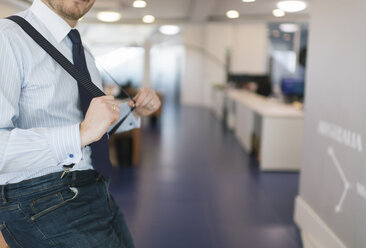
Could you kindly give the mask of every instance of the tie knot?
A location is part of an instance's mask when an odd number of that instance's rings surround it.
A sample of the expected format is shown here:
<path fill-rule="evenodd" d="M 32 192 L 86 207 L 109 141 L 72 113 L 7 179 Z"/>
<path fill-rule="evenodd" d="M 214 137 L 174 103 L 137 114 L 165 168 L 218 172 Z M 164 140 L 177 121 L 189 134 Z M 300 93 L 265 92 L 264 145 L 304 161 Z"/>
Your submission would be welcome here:
<path fill-rule="evenodd" d="M 68 34 L 69 37 L 74 45 L 78 45 L 82 43 L 81 40 L 80 34 L 79 33 L 77 29 L 72 29 Z"/>

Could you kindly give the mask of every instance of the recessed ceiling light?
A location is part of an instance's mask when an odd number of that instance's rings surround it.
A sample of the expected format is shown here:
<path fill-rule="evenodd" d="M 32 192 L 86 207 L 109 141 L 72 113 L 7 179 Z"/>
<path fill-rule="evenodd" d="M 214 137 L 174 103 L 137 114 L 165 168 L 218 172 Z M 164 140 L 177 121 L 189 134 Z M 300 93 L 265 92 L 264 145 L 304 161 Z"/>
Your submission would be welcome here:
<path fill-rule="evenodd" d="M 303 10 L 307 8 L 307 4 L 303 1 L 297 0 L 291 0 L 289 1 L 281 1 L 277 3 L 277 7 L 280 9 L 281 9 L 286 12 L 298 12 Z"/>
<path fill-rule="evenodd" d="M 180 32 L 180 28 L 178 26 L 172 25 L 164 25 L 160 27 L 159 30 L 162 34 L 167 35 L 175 35 L 179 33 Z"/>
<path fill-rule="evenodd" d="M 274 9 L 273 12 L 272 12 L 275 17 L 281 17 L 285 16 L 285 11 L 284 11 L 281 9 Z"/>
<path fill-rule="evenodd" d="M 145 8 L 147 4 L 145 1 L 141 0 L 135 0 L 133 3 L 133 7 L 138 8 Z"/>
<path fill-rule="evenodd" d="M 121 17 L 122 17 L 120 13 L 111 11 L 102 11 L 97 14 L 97 18 L 101 21 L 106 22 L 115 22 L 121 19 Z"/>
<path fill-rule="evenodd" d="M 298 30 L 298 26 L 297 24 L 289 23 L 283 23 L 285 24 L 281 24 L 279 27 L 282 32 L 289 33 L 293 33 L 297 31 Z"/>
<path fill-rule="evenodd" d="M 228 12 L 227 10 L 226 16 L 231 19 L 239 18 L 240 15 L 238 11 L 236 10 L 229 10 Z"/>
<path fill-rule="evenodd" d="M 246 3 L 255 2 L 257 0 L 241 0 Z"/>
<path fill-rule="evenodd" d="M 151 15 L 145 15 L 143 18 L 143 22 L 146 23 L 153 23 L 155 21 L 155 17 Z"/>

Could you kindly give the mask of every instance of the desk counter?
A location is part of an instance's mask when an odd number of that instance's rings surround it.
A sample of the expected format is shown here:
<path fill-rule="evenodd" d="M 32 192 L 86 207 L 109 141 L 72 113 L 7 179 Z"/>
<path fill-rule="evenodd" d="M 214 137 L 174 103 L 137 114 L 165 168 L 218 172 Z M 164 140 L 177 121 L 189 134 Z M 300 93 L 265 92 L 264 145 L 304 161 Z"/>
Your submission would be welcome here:
<path fill-rule="evenodd" d="M 303 125 L 303 121 L 304 115 L 302 111 L 292 106 L 243 90 L 238 90 L 230 89 L 225 91 L 228 107 L 228 120 L 231 120 L 231 126 L 240 143 L 247 152 L 252 152 L 254 147 L 258 146 L 260 163 L 260 169 L 270 171 L 284 170 L 287 171 L 295 171 L 300 170 L 302 149 Z"/>

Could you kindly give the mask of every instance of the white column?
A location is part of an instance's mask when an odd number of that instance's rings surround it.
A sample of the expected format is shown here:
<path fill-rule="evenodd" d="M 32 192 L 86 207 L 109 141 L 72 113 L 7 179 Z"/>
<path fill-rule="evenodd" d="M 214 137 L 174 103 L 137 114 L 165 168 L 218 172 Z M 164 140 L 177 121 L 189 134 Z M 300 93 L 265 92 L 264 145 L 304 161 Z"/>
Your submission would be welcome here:
<path fill-rule="evenodd" d="M 152 46 L 150 41 L 146 41 L 144 44 L 144 75 L 141 87 L 151 87 L 152 83 L 151 82 L 151 55 L 150 57 L 151 46 Z"/>

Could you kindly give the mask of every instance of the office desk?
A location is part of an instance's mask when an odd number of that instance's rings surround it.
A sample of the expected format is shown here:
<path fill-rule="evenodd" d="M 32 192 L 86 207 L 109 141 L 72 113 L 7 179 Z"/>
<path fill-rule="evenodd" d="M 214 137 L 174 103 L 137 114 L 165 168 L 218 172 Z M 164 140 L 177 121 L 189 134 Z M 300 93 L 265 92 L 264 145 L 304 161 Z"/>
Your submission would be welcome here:
<path fill-rule="evenodd" d="M 254 135 L 259 138 L 260 147 L 259 151 L 260 165 L 260 170 L 275 171 L 280 170 L 293 171 L 300 170 L 302 149 L 303 127 L 303 112 L 289 105 L 278 102 L 244 90 L 238 90 L 230 89 L 226 91 L 227 103 L 230 105 L 235 103 L 235 107 L 228 107 L 228 120 L 234 121 L 233 127 L 235 134 L 243 148 L 248 152 L 252 152 L 253 137 Z"/>

